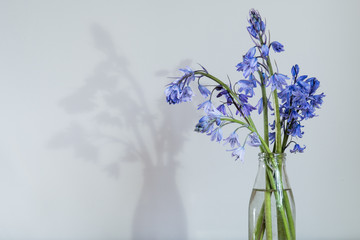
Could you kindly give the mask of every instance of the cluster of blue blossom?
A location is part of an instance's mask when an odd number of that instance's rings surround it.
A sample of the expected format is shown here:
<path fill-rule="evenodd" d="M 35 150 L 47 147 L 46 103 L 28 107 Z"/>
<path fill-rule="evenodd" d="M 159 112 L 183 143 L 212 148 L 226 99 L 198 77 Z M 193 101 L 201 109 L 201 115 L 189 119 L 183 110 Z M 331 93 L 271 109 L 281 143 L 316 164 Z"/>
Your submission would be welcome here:
<path fill-rule="evenodd" d="M 194 94 L 190 86 L 189 87 L 190 82 L 194 81 L 195 80 L 195 76 L 194 72 L 189 68 L 185 68 L 187 69 L 178 69 L 183 72 L 185 73 L 182 77 L 178 78 L 174 81 L 167 87 L 165 91 L 166 99 L 169 104 L 175 104 L 183 102 L 187 102 L 191 101 Z"/>
<path fill-rule="evenodd" d="M 299 76 L 299 67 L 296 63 L 296 65 L 292 67 L 292 84 L 285 87 L 285 89 L 279 93 L 279 97 L 282 101 L 282 104 L 280 106 L 280 114 L 283 120 L 282 122 L 282 126 L 286 134 L 295 137 L 303 138 L 302 137 L 304 133 L 301 129 L 302 128 L 301 121 L 312 118 L 316 116 L 315 110 L 321 106 L 323 102 L 324 93 L 319 94 L 315 94 L 319 87 L 320 83 L 315 77 L 308 78 L 307 74 Z M 298 144 L 295 144 L 294 150 L 290 150 L 290 152 L 297 152 L 295 151 L 303 152 L 305 145 L 302 149 Z"/>
<path fill-rule="evenodd" d="M 243 160 L 245 151 L 245 144 L 255 147 L 259 147 L 263 144 L 254 128 L 250 127 L 252 121 L 250 117 L 252 111 L 257 110 L 260 115 L 264 109 L 264 103 L 267 104 L 266 108 L 274 112 L 269 96 L 263 94 L 258 103 L 255 107 L 249 103 L 249 99 L 256 95 L 254 89 L 259 85 L 263 90 L 270 85 L 272 94 L 279 93 L 278 96 L 281 102 L 277 109 L 282 119 L 281 121 L 283 132 L 286 136 L 286 142 L 288 137 L 297 137 L 301 138 L 303 136 L 301 121 L 311 118 L 315 116 L 315 109 L 320 107 L 324 94 L 314 94 L 319 87 L 319 81 L 315 78 L 309 78 L 305 75 L 299 76 L 299 68 L 297 64 L 291 69 L 292 77 L 292 84 L 286 83 L 290 78 L 283 74 L 277 72 L 273 72 L 269 55 L 270 49 L 277 53 L 284 51 L 284 46 L 280 43 L 276 41 L 269 42 L 265 33 L 266 25 L 258 12 L 252 9 L 250 15 L 248 30 L 255 46 L 249 49 L 247 53 L 243 56 L 242 62 L 236 65 L 237 70 L 242 72 L 244 78 L 236 82 L 233 86 L 225 84 L 213 76 L 204 68 L 200 70 L 194 71 L 189 68 L 183 69 L 179 69 L 184 73 L 182 77 L 178 78 L 173 82 L 169 84 L 165 91 L 166 99 L 169 104 L 174 104 L 191 101 L 194 94 L 189 84 L 198 78 L 198 89 L 202 96 L 209 99 L 198 106 L 198 109 L 203 109 L 205 114 L 199 121 L 195 128 L 195 131 L 210 135 L 212 141 L 230 143 L 232 154 L 237 159 Z M 229 137 L 223 139 L 222 127 L 232 123 L 241 123 L 241 126 L 231 133 Z M 200 85 L 200 79 L 204 76 L 213 80 L 218 83 L 211 91 L 204 85 Z M 241 145 L 237 131 L 242 128 L 247 128 L 251 131 Z M 306 147 L 302 147 L 293 141 L 289 141 L 295 143 L 294 148 L 289 152 L 302 152 Z M 235 115 L 239 115 L 242 121 L 236 121 L 230 107 L 235 107 L 236 112 Z M 215 108 L 212 100 L 213 93 L 221 104 Z M 270 132 L 269 135 L 270 142 L 274 142 L 275 132 Z M 269 125 L 271 129 L 275 130 L 275 122 Z M 259 79 L 256 79 L 255 74 L 259 74 Z"/>

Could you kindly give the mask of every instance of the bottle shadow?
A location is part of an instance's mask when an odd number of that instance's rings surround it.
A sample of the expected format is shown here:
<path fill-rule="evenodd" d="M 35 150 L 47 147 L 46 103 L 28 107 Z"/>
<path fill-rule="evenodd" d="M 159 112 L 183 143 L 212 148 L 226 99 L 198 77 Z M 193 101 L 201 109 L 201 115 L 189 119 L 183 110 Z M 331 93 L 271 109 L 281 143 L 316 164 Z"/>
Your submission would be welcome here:
<path fill-rule="evenodd" d="M 76 157 L 94 163 L 112 177 L 119 178 L 121 173 L 120 168 L 124 162 L 137 162 L 141 164 L 143 181 L 138 202 L 135 209 L 131 232 L 133 240 L 152 239 L 187 239 L 187 223 L 185 210 L 176 180 L 176 176 L 179 166 L 176 158 L 180 154 L 186 139 L 186 132 L 182 129 L 190 129 L 194 122 L 195 116 L 190 106 L 177 106 L 176 112 L 162 100 L 149 101 L 145 98 L 144 89 L 129 69 L 129 62 L 126 57 L 117 53 L 116 47 L 109 33 L 101 26 L 94 24 L 91 28 L 91 32 L 94 39 L 96 49 L 105 55 L 105 59 L 96 66 L 92 74 L 87 78 L 82 86 L 59 102 L 59 106 L 72 117 L 73 121 L 68 127 L 53 137 L 49 142 L 49 147 L 57 149 L 70 148 Z M 102 157 L 110 149 L 116 156 L 110 162 Z M 157 77 L 172 73 L 165 70 L 160 70 L 153 77 Z M 184 60 L 181 65 L 190 65 L 191 60 Z M 151 111 L 152 103 L 156 104 L 156 111 Z"/>

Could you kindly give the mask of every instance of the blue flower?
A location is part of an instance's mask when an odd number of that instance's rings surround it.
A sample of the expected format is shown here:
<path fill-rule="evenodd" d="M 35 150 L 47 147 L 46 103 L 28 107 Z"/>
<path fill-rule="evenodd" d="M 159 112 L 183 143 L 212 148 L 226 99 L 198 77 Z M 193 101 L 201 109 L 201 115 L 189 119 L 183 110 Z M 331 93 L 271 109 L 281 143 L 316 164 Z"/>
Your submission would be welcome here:
<path fill-rule="evenodd" d="M 280 43 L 276 41 L 274 41 L 270 44 L 275 52 L 280 52 L 284 51 L 284 46 Z"/>
<path fill-rule="evenodd" d="M 299 67 L 297 64 L 293 66 L 291 70 L 292 75 L 295 80 L 299 72 Z"/>
<path fill-rule="evenodd" d="M 248 102 L 248 96 L 243 94 L 239 94 L 238 96 L 238 100 L 241 101 L 239 102 L 243 104 Z"/>
<path fill-rule="evenodd" d="M 258 39 L 257 32 L 253 26 L 248 26 L 247 29 L 251 36 L 252 36 L 257 39 Z"/>
<path fill-rule="evenodd" d="M 271 144 L 275 142 L 275 136 L 276 136 L 275 132 L 270 132 L 269 135 L 269 140 Z"/>
<path fill-rule="evenodd" d="M 214 141 L 216 139 L 217 142 L 220 142 L 221 141 L 223 137 L 221 127 L 216 128 L 214 131 L 212 131 L 210 135 L 211 135 L 211 141 Z"/>
<path fill-rule="evenodd" d="M 226 116 L 226 111 L 225 104 L 220 104 L 222 105 L 219 105 L 216 109 L 224 115 Z"/>
<path fill-rule="evenodd" d="M 206 114 L 214 109 L 214 107 L 211 101 L 209 100 L 206 101 L 198 105 L 198 110 L 203 108 L 205 113 L 206 113 Z"/>
<path fill-rule="evenodd" d="M 257 39 L 258 39 L 258 34 L 264 32 L 265 30 L 266 25 L 265 25 L 264 21 L 262 21 L 261 17 L 258 11 L 251 9 L 249 13 L 250 18 L 249 21 L 250 25 L 247 29 L 252 36 Z"/>
<path fill-rule="evenodd" d="M 171 83 L 169 85 L 165 90 L 166 100 L 169 104 L 177 104 L 183 102 L 188 102 L 192 100 L 193 92 L 189 85 L 190 82 L 195 80 L 195 73 L 190 68 L 186 68 L 184 69 L 178 69 L 183 72 L 184 72 L 183 76 L 182 76 Z"/>
<path fill-rule="evenodd" d="M 223 114 L 219 111 L 216 109 L 214 109 L 210 111 L 207 114 L 210 118 L 211 119 L 215 121 L 218 126 L 221 124 L 221 119 L 219 118 L 223 117 Z"/>
<path fill-rule="evenodd" d="M 254 88 L 256 88 L 256 80 L 252 79 L 253 80 L 239 80 L 237 83 L 239 86 L 238 92 L 241 93 L 243 91 L 245 92 L 245 96 L 246 95 L 249 97 L 253 97 L 254 93 Z"/>
<path fill-rule="evenodd" d="M 241 162 L 245 161 L 244 160 L 245 150 L 246 149 L 242 146 L 239 147 L 235 149 L 229 151 L 233 151 L 232 154 L 233 157 L 236 157 L 235 161 L 236 160 L 240 159 Z"/>
<path fill-rule="evenodd" d="M 306 82 L 309 83 L 310 87 L 309 95 L 314 94 L 319 87 L 320 86 L 320 82 L 315 78 L 313 77 L 308 79 L 307 78 Z"/>
<path fill-rule="evenodd" d="M 252 133 L 248 135 L 247 144 L 253 147 L 259 147 L 261 144 L 261 142 L 258 136 L 254 131 L 253 133 Z"/>
<path fill-rule="evenodd" d="M 184 72 L 184 75 L 178 80 L 182 81 L 185 81 L 186 84 L 189 84 L 190 82 L 195 80 L 195 74 L 193 70 L 188 67 L 183 69 L 178 69 L 183 72 Z"/>
<path fill-rule="evenodd" d="M 274 73 L 269 79 L 269 83 L 267 84 L 271 84 L 272 88 L 272 91 L 276 90 L 274 89 L 281 90 L 284 88 L 282 87 L 287 85 L 286 80 L 289 79 L 286 75 L 281 74 L 277 73 Z"/>
<path fill-rule="evenodd" d="M 316 116 L 315 112 L 316 108 L 320 108 L 320 107 L 323 102 L 323 97 L 325 97 L 324 93 L 316 95 L 315 94 L 320 84 L 316 78 L 312 77 L 307 79 L 307 75 L 298 76 L 299 72 L 299 65 L 292 66 L 292 72 L 294 83 L 285 87 L 278 95 L 282 102 L 280 106 L 280 114 L 282 118 L 291 124 L 288 130 L 287 129 L 287 134 L 292 134 L 290 135 L 300 137 L 304 134 L 301 131 L 301 127 L 300 122 L 307 119 L 312 118 Z M 295 122 L 297 123 L 290 123 Z"/>
<path fill-rule="evenodd" d="M 258 70 L 258 64 L 257 59 L 258 58 L 254 57 L 256 52 L 256 47 L 253 47 L 247 52 L 245 56 L 243 56 L 243 62 L 239 63 L 236 67 L 237 67 L 237 71 L 243 71 L 243 74 L 245 78 L 248 78 L 250 74 L 251 74 Z"/>
<path fill-rule="evenodd" d="M 258 109 L 258 114 L 261 114 L 263 110 L 263 98 L 260 98 L 256 106 L 254 107 Z M 271 105 L 271 102 L 268 98 L 267 102 L 268 108 L 273 111 L 273 109 Z"/>
<path fill-rule="evenodd" d="M 258 114 L 262 114 L 261 113 L 263 110 L 263 98 L 260 98 L 256 106 L 255 106 L 258 110 Z"/>
<path fill-rule="evenodd" d="M 276 121 L 275 123 L 275 119 L 271 125 L 269 122 L 270 129 L 273 130 L 275 129 Z"/>
<path fill-rule="evenodd" d="M 196 132 L 199 132 L 203 133 L 208 132 L 213 122 L 208 116 L 203 116 L 199 121 L 199 122 L 200 123 L 196 124 L 195 129 Z"/>
<path fill-rule="evenodd" d="M 323 100 L 321 100 L 325 97 L 324 93 L 320 93 L 322 94 L 315 95 L 314 94 L 310 100 L 311 107 L 312 105 L 315 108 L 320 108 L 321 104 L 322 106 Z"/>
<path fill-rule="evenodd" d="M 211 93 L 207 88 L 200 84 L 199 83 L 198 88 L 199 90 L 203 97 L 204 96 L 206 99 Z"/>
<path fill-rule="evenodd" d="M 181 102 L 188 102 L 192 100 L 192 96 L 194 95 L 192 89 L 188 86 L 184 87 L 184 88 L 181 94 Z"/>
<path fill-rule="evenodd" d="M 252 47 L 252 49 L 251 47 L 245 55 L 245 58 L 249 59 L 254 58 L 254 57 L 256 53 L 256 47 Z"/>
<path fill-rule="evenodd" d="M 303 148 L 301 148 L 299 144 L 295 144 L 294 148 L 292 148 L 294 149 L 289 151 L 292 153 L 297 153 L 295 152 L 303 153 L 303 152 L 306 147 L 305 144 Z"/>
<path fill-rule="evenodd" d="M 302 137 L 304 133 L 304 132 L 301 131 L 301 127 L 304 127 L 299 124 L 301 123 L 294 123 L 289 130 L 291 136 L 302 138 Z"/>
<path fill-rule="evenodd" d="M 238 133 L 237 135 L 234 131 L 233 133 L 231 133 L 229 137 L 225 139 L 224 138 L 225 143 L 224 145 L 228 143 L 229 143 L 232 148 L 236 146 L 234 145 L 240 146 L 240 142 L 239 140 Z"/>
<path fill-rule="evenodd" d="M 265 43 L 264 45 L 262 45 L 261 50 L 261 54 L 265 59 L 267 57 L 269 53 L 269 49 L 267 45 Z"/>
<path fill-rule="evenodd" d="M 256 109 L 256 108 L 249 104 L 246 103 L 242 105 L 241 104 L 241 108 L 245 117 L 246 117 L 250 116 L 251 112 Z"/>
<path fill-rule="evenodd" d="M 223 86 L 219 86 L 215 88 L 215 90 L 220 91 L 217 95 L 216 97 L 219 98 L 223 96 L 225 97 L 227 105 L 231 105 L 233 102 L 232 98 L 227 90 L 222 87 Z M 231 88 L 231 85 L 230 86 Z"/>
<path fill-rule="evenodd" d="M 170 86 L 166 88 L 165 93 L 166 97 L 166 101 L 170 104 L 176 104 L 181 102 L 181 91 L 178 85 L 170 85 Z"/>

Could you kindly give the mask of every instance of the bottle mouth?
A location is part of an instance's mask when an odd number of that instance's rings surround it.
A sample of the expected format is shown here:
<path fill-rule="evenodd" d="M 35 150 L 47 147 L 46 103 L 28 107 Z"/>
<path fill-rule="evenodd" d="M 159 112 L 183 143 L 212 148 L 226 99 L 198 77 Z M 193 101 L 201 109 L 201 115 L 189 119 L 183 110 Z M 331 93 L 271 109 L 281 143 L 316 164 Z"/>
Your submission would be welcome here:
<path fill-rule="evenodd" d="M 266 159 L 271 158 L 280 159 L 278 158 L 286 159 L 286 153 L 259 153 L 258 155 L 259 159 Z"/>

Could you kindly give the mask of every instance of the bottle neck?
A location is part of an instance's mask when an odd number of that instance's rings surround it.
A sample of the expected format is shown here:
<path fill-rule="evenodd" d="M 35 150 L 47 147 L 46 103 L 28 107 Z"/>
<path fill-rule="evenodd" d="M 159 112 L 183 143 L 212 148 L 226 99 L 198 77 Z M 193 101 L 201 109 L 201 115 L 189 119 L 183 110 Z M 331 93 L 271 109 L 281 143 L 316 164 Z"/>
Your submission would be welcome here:
<path fill-rule="evenodd" d="M 268 154 L 260 153 L 259 156 L 259 160 L 258 171 L 256 179 L 254 184 L 254 188 L 259 189 L 265 189 L 266 187 L 266 179 L 269 173 L 273 175 L 273 177 L 277 182 L 281 181 L 285 189 L 290 187 L 287 176 L 286 169 L 286 155 L 285 153 L 279 154 Z"/>

